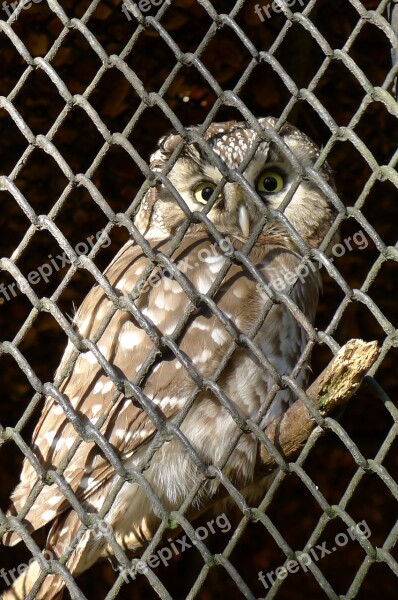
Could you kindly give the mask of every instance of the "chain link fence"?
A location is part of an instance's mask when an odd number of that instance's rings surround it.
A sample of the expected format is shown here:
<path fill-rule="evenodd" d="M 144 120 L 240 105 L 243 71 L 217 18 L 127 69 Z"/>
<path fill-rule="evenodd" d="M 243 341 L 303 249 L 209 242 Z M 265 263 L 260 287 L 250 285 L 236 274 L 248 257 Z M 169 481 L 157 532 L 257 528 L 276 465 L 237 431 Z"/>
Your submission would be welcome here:
<path fill-rule="evenodd" d="M 63 575 L 71 598 L 217 598 L 228 592 L 232 598 L 395 598 L 398 574 L 397 537 L 397 374 L 396 285 L 398 280 L 396 235 L 397 139 L 398 108 L 394 98 L 397 44 L 395 3 L 372 1 L 280 0 L 270 3 L 166 0 L 67 2 L 39 1 L 2 4 L 0 10 L 1 94 L 0 98 L 1 158 L 0 197 L 2 222 L 0 308 L 2 315 L 0 358 L 3 391 L 0 413 L 1 492 L 0 531 L 16 530 L 24 541 L 14 548 L 0 546 L 0 589 L 5 589 L 35 556 L 43 567 L 38 587 L 50 569 Z M 57 391 L 68 370 L 50 384 L 68 338 L 80 353 L 91 349 L 106 373 L 128 397 L 137 397 L 156 423 L 156 415 L 138 387 L 123 379 L 99 353 L 94 340 L 84 340 L 71 325 L 71 314 L 95 282 L 102 286 L 116 308 L 137 312 L 132 298 L 121 301 L 101 272 L 127 239 L 134 238 L 155 262 L 173 269 L 172 262 L 154 253 L 138 235 L 132 223 L 146 189 L 155 181 L 147 160 L 158 138 L 173 127 L 187 139 L 187 125 L 202 123 L 201 133 L 213 121 L 244 118 L 256 128 L 256 116 L 273 114 L 298 126 L 323 147 L 318 166 L 327 158 L 334 170 L 340 200 L 331 194 L 339 214 L 321 250 L 340 228 L 343 252 L 332 260 L 321 253 L 324 291 L 309 346 L 315 376 L 348 339 L 378 340 L 381 354 L 357 396 L 337 418 L 320 418 L 296 462 L 288 463 L 271 447 L 280 469 L 260 505 L 251 507 L 222 473 L 203 465 L 203 476 L 179 510 L 169 513 L 165 506 L 156 506 L 163 522 L 142 557 L 158 556 L 156 567 L 139 574 L 138 565 L 108 536 L 115 555 L 113 564 L 100 564 L 75 581 L 60 562 L 40 558 L 45 532 L 27 533 L 20 518 L 6 518 L 9 494 L 17 483 L 23 457 L 27 457 L 45 482 L 56 482 L 81 519 L 83 529 L 98 526 L 98 518 L 84 510 L 58 473 L 46 474 L 29 442 L 47 393 L 57 398 L 83 439 L 91 434 L 122 481 L 131 476 L 108 441 L 83 425 Z M 186 516 L 202 482 L 210 476 L 220 478 L 231 500 L 211 523 L 205 515 L 192 524 Z M 171 351 L 184 362 L 176 340 L 147 329 L 159 352 Z M 159 422 L 153 450 L 175 434 L 189 408 L 188 404 L 176 425 Z M 167 527 L 179 524 L 186 546 L 178 552 Z M 236 345 L 243 343 L 236 329 L 224 323 Z M 193 306 L 204 300 L 184 284 Z M 301 552 L 312 558 L 295 570 L 294 564 Z M 288 297 L 275 299 L 287 303 L 300 323 L 301 316 Z M 256 429 L 234 414 L 242 432 Z M 249 270 L 254 269 L 244 254 L 235 252 L 234 260 L 245 261 Z M 132 474 L 146 488 L 145 474 L 137 470 Z M 350 535 L 359 522 L 367 536 Z M 101 516 L 111 507 L 116 491 L 101 510 Z M 217 314 L 217 305 L 207 297 L 206 305 Z M 194 461 L 199 459 L 191 447 L 186 446 Z M 231 454 L 238 440 L 232 440 L 227 453 Z M 216 240 L 221 236 L 206 221 Z M 149 498 L 156 504 L 156 496 L 148 489 Z"/>

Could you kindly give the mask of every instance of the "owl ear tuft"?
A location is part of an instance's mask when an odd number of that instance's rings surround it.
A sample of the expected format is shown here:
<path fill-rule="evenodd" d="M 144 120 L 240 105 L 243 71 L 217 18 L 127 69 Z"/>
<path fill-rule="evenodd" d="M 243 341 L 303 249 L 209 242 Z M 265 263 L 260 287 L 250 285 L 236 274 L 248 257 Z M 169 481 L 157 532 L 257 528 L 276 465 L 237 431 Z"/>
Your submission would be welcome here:
<path fill-rule="evenodd" d="M 170 134 L 164 136 L 159 140 L 158 145 L 158 149 L 151 155 L 150 160 L 150 167 L 152 170 L 159 171 L 164 167 L 164 164 L 169 158 L 179 143 L 181 142 L 182 138 L 180 135 L 172 131 Z"/>
<path fill-rule="evenodd" d="M 168 135 L 161 138 L 159 142 L 159 147 L 166 155 L 170 156 L 178 145 L 182 140 L 182 136 L 177 133 L 172 132 Z"/>

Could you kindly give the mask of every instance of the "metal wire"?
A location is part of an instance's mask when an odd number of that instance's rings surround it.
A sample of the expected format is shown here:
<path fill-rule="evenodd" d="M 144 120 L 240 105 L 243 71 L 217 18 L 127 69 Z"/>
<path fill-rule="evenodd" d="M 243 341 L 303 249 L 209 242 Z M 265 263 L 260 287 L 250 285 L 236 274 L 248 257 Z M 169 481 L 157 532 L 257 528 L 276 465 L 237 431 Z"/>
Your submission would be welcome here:
<path fill-rule="evenodd" d="M 39 547 L 21 522 L 45 485 L 56 484 L 80 518 L 82 526 L 64 559 L 70 555 L 85 529 L 93 529 L 110 508 L 125 481 L 139 481 L 163 523 L 143 554 L 143 561 L 156 550 L 167 527 L 179 525 L 201 554 L 204 564 L 187 598 L 196 598 L 212 566 L 217 565 L 225 569 L 245 598 L 256 597 L 229 558 L 250 521 L 261 523 L 286 556 L 285 565 L 299 557 L 267 515 L 266 511 L 285 476 L 294 472 L 320 507 L 322 515 L 302 552 L 308 552 L 320 542 L 326 525 L 337 518 L 350 527 L 356 526 L 346 507 L 366 473 L 375 474 L 398 502 L 398 484 L 382 463 L 397 437 L 397 409 L 374 377 L 390 349 L 398 344 L 398 332 L 368 292 L 386 261 L 398 261 L 398 247 L 387 246 L 362 211 L 367 197 L 376 181 L 388 181 L 398 187 L 396 168 L 398 151 L 382 166 L 355 130 L 371 102 L 378 102 L 396 119 L 398 108 L 389 90 L 397 74 L 397 32 L 385 16 L 388 0 L 381 1 L 375 10 L 367 10 L 358 0 L 348 0 L 359 19 L 341 49 L 333 48 L 318 28 L 316 12 L 321 0 L 311 0 L 302 7 L 276 0 L 274 9 L 285 16 L 285 22 L 268 51 L 258 50 L 239 24 L 239 15 L 246 2 L 240 0 L 225 14 L 206 0 L 197 0 L 210 19 L 210 26 L 194 52 L 183 52 L 163 23 L 171 2 L 164 2 L 153 16 L 148 16 L 138 3 L 124 0 L 131 19 L 130 39 L 118 54 L 108 54 L 90 28 L 90 19 L 101 4 L 100 0 L 91 2 L 80 17 L 71 18 L 57 0 L 47 0 L 47 6 L 61 25 L 58 34 L 44 57 L 34 57 L 20 37 L 15 26 L 25 10 L 21 2 L 7 19 L 0 20 L 0 29 L 20 55 L 24 68 L 9 95 L 0 97 L 0 107 L 9 115 L 25 141 L 25 147 L 10 174 L 0 176 L 0 189 L 9 193 L 30 224 L 10 258 L 1 258 L 0 269 L 7 271 L 33 306 L 14 338 L 0 343 L 0 355 L 10 355 L 31 386 L 32 395 L 15 427 L 0 426 L 0 445 L 13 442 L 34 467 L 41 481 L 32 489 L 22 514 L 9 518 L 0 509 L 0 532 L 15 530 L 42 567 L 42 576 L 27 598 L 33 598 L 47 572 L 61 573 L 72 596 L 83 600 L 84 595 L 61 561 L 44 559 Z M 349 303 L 360 303 L 367 307 L 385 334 L 379 358 L 366 380 L 395 421 L 374 459 L 367 459 L 337 420 L 323 417 L 311 407 L 319 427 L 312 433 L 296 462 L 288 463 L 260 430 L 261 419 L 244 420 L 216 382 L 237 346 L 250 349 L 275 383 L 264 402 L 264 413 L 278 390 L 288 386 L 297 392 L 294 376 L 301 370 L 298 364 L 291 377 L 280 376 L 257 347 L 254 338 L 274 303 L 285 304 L 310 338 L 302 360 L 307 358 L 315 343 L 327 345 L 334 354 L 340 348 L 334 336 Z M 208 294 L 199 294 L 170 259 L 191 222 L 203 222 L 216 242 L 222 239 L 204 212 L 191 214 L 166 177 L 184 144 L 195 140 L 228 181 L 239 181 L 264 216 L 243 250 L 232 252 Z M 325 331 L 316 331 L 285 292 L 270 290 L 261 315 L 249 335 L 243 335 L 218 307 L 213 297 L 232 263 L 243 264 L 257 282 L 266 283 L 247 255 L 268 218 L 282 221 L 304 255 L 302 264 L 311 259 L 321 262 L 344 296 Z M 263 139 L 273 139 L 298 173 L 286 205 L 304 177 L 311 180 L 329 197 L 339 215 L 319 250 L 309 249 L 281 212 L 267 210 L 239 171 L 228 169 L 203 139 L 203 134 L 222 106 L 235 107 Z M 116 388 L 114 402 L 122 395 L 137 400 L 158 430 L 149 447 L 145 467 L 126 469 L 100 429 L 108 415 L 104 414 L 95 426 L 83 422 L 58 387 L 71 371 L 79 353 L 91 351 Z M 129 297 L 119 297 L 93 260 L 102 246 L 99 239 L 86 256 L 79 255 L 56 222 L 77 186 L 84 187 L 106 219 L 105 234 L 123 227 L 152 262 Z M 236 422 L 241 432 L 231 441 L 218 468 L 206 466 L 179 428 L 200 391 L 210 389 Z M 144 476 L 157 448 L 175 436 L 179 439 L 203 475 L 178 511 L 168 512 Z M 55 398 L 80 437 L 71 450 L 67 461 L 56 471 L 45 471 L 22 435 L 45 394 Z M 223 552 L 213 556 L 185 516 L 205 480 L 216 477 L 243 515 Z M 265 445 L 279 466 L 278 474 L 258 508 L 251 507 L 222 471 L 243 433 L 251 432 Z M 98 516 L 84 510 L 62 474 L 82 440 L 95 442 L 119 476 Z M 154 343 L 154 349 L 131 382 L 122 377 L 95 344 L 117 310 L 129 311 Z M 185 323 L 198 306 L 205 306 L 216 316 L 233 340 L 213 379 L 203 379 L 193 363 L 178 349 Z M 160 181 L 169 188 L 188 217 L 166 254 L 154 251 L 132 223 L 146 189 Z M 173 336 L 161 336 L 133 302 L 139 295 L 140 283 L 147 281 L 155 268 L 168 268 L 191 302 Z M 351 454 L 357 469 L 338 504 L 330 504 L 303 468 L 304 463 L 322 431 L 332 430 Z M 177 357 L 197 385 L 175 423 L 162 420 L 142 391 L 151 366 L 166 350 Z M 41 381 L 19 348 L 41 313 L 50 313 L 75 347 L 69 362 L 53 383 Z M 352 218 L 364 229 L 379 253 L 360 289 L 352 289 L 324 251 L 343 221 Z M 83 339 L 57 305 L 78 270 L 91 274 L 113 304 L 93 339 Z M 330 134 L 314 168 L 303 168 L 276 133 L 295 106 L 304 101 L 316 112 Z M 146 107 L 157 107 L 183 138 L 163 173 L 153 173 L 131 141 L 131 135 Z M 318 170 L 338 142 L 350 141 L 372 171 L 353 207 L 345 207 L 333 189 L 322 180 Z M 68 260 L 67 270 L 55 291 L 48 297 L 39 297 L 18 264 L 38 231 L 48 231 Z M 112 147 L 122 148 L 139 169 L 146 181 L 125 213 L 116 213 L 95 184 L 95 173 L 101 169 Z M 291 95 L 274 131 L 264 131 L 241 97 L 248 79 L 259 64 L 269 65 Z M 164 98 L 181 68 L 195 68 L 217 98 L 197 132 L 188 130 Z M 53 159 L 67 181 L 61 194 L 47 214 L 39 214 L 18 187 L 17 180 L 35 150 L 40 150 Z M 47 133 L 35 135 L 17 107 L 17 100 L 33 70 L 44 72 L 53 83 L 64 105 Z M 112 133 L 91 101 L 103 73 L 114 69 L 121 73 L 139 99 L 137 110 L 120 133 Z M 101 137 L 101 147 L 84 173 L 76 173 L 54 143 L 57 133 L 75 107 L 82 109 Z M 342 63 L 363 90 L 360 104 L 345 126 L 340 126 L 316 96 L 317 86 L 331 64 Z M 201 58 L 220 27 L 232 31 L 251 57 L 232 90 L 223 90 Z M 128 61 L 144 29 L 154 29 L 175 58 L 175 64 L 157 92 L 148 91 Z M 54 66 L 55 58 L 73 30 L 81 34 L 101 62 L 98 71 L 82 93 L 72 94 Z M 325 56 L 308 85 L 300 88 L 282 66 L 277 54 L 293 26 L 307 32 Z M 366 23 L 376 26 L 392 46 L 394 63 L 381 85 L 374 86 L 349 53 Z M 366 555 L 344 598 L 356 598 L 368 572 L 375 562 L 384 562 L 398 578 L 398 565 L 392 551 L 398 538 L 398 527 L 393 528 L 382 548 L 356 536 Z M 135 569 L 136 560 L 130 561 L 111 532 L 104 534 L 120 568 Z M 315 562 L 308 569 L 328 598 L 340 598 Z M 160 598 L 172 598 L 151 568 L 146 576 Z M 283 581 L 277 578 L 267 590 L 266 599 L 276 598 Z M 106 599 L 116 598 L 124 582 L 120 575 L 109 591 Z"/>

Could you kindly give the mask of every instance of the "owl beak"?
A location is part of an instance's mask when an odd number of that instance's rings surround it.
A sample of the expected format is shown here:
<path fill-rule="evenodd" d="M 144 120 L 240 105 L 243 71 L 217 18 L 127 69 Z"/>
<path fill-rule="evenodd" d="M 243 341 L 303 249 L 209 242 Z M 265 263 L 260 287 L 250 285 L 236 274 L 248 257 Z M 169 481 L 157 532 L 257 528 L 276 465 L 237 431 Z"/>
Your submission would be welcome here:
<path fill-rule="evenodd" d="M 248 237 L 250 232 L 250 226 L 249 213 L 247 208 L 245 204 L 241 203 L 239 207 L 238 214 L 238 220 L 242 233 L 244 237 Z"/>

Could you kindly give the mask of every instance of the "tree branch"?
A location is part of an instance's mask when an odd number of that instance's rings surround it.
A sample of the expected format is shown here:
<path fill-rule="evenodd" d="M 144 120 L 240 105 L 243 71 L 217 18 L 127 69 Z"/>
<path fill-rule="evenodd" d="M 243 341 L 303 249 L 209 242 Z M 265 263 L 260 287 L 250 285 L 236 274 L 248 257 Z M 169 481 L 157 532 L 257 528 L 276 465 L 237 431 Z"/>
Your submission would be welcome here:
<path fill-rule="evenodd" d="M 307 398 L 318 410 L 322 416 L 327 416 L 333 411 L 347 402 L 359 387 L 364 377 L 379 355 L 379 350 L 376 342 L 366 342 L 354 338 L 344 345 L 324 370 L 306 391 Z M 295 457 L 316 425 L 316 422 L 303 401 L 297 400 L 284 414 L 270 423 L 263 432 L 287 461 Z M 271 471 L 277 466 L 275 461 L 265 447 L 261 444 L 260 453 L 262 465 Z"/>

